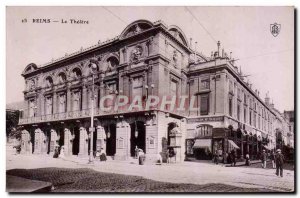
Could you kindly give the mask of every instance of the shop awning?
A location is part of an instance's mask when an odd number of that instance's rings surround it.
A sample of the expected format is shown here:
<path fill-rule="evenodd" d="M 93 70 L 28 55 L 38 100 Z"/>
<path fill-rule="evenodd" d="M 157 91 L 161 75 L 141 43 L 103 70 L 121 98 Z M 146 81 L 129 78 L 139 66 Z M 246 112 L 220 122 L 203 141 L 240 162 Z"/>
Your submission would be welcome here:
<path fill-rule="evenodd" d="M 228 140 L 229 146 L 230 147 L 233 149 L 233 148 L 240 149 L 232 140 Z"/>
<path fill-rule="evenodd" d="M 207 148 L 207 146 L 210 150 L 211 146 L 211 139 L 196 139 L 194 144 L 193 148 Z"/>

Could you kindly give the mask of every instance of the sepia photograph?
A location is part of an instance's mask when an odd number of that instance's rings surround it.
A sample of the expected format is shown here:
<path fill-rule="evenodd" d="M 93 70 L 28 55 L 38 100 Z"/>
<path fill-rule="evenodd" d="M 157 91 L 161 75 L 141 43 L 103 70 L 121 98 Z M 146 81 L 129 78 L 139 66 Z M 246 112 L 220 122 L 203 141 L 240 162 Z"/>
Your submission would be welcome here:
<path fill-rule="evenodd" d="M 6 192 L 11 193 L 177 193 L 295 193 L 296 166 L 295 111 L 295 26 L 296 12 L 294 6 L 163 6 L 118 6 L 6 6 L 6 116 Z"/>

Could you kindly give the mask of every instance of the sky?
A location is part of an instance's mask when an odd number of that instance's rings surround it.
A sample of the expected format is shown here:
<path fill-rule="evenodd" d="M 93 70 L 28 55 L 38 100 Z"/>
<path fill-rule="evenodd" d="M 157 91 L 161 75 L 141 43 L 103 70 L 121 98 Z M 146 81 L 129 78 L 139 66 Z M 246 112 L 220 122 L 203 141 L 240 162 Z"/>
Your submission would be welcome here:
<path fill-rule="evenodd" d="M 232 52 L 232 57 L 239 60 L 235 62 L 245 75 L 250 75 L 247 79 L 253 84 L 252 88 L 260 90 L 260 96 L 263 100 L 267 92 L 279 111 L 294 110 L 294 7 L 172 7 L 53 7 L 7 7 L 6 31 L 6 103 L 22 101 L 25 85 L 24 78 L 20 75 L 29 63 L 40 65 L 65 55 L 96 44 L 119 35 L 131 22 L 141 19 L 152 21 L 162 20 L 167 26 L 176 25 L 182 29 L 188 39 L 192 38 L 193 42 L 197 41 L 197 50 L 208 56 L 217 49 L 216 41 L 221 41 L 221 46 L 227 53 Z M 90 24 L 32 23 L 32 19 L 48 19 L 61 21 L 63 19 L 68 21 L 72 19 L 89 21 Z M 276 22 L 282 26 L 279 35 L 275 37 L 270 33 L 270 25 Z M 23 19 L 27 19 L 27 23 L 22 23 Z"/>

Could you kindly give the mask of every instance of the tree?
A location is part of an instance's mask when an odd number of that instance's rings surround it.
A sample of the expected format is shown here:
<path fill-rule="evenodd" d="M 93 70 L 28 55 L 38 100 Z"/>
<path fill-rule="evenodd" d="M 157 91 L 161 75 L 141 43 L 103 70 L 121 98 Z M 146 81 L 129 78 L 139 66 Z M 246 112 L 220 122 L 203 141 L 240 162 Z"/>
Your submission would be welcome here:
<path fill-rule="evenodd" d="M 6 134 L 7 140 L 10 137 L 15 137 L 13 138 L 20 139 L 21 137 L 21 131 L 18 126 L 19 113 L 21 113 L 17 110 L 6 110 Z"/>

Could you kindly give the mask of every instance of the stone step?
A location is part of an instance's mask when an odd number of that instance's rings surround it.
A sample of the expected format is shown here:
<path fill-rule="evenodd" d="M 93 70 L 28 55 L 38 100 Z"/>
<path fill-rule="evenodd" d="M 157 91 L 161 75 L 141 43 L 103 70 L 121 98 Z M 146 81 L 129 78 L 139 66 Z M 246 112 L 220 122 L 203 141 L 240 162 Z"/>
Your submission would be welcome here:
<path fill-rule="evenodd" d="M 50 192 L 51 190 L 52 184 L 49 182 L 40 181 L 36 180 L 27 179 L 20 177 L 10 175 L 6 175 L 6 191 L 12 193 L 19 193 L 23 192 L 27 193 L 36 192 Z"/>

